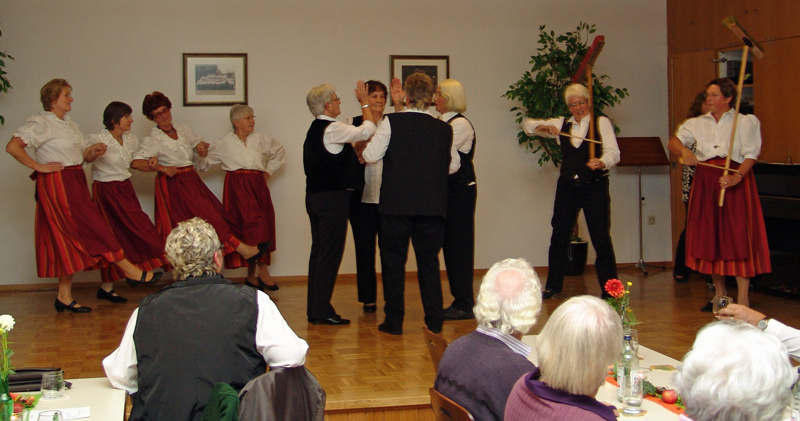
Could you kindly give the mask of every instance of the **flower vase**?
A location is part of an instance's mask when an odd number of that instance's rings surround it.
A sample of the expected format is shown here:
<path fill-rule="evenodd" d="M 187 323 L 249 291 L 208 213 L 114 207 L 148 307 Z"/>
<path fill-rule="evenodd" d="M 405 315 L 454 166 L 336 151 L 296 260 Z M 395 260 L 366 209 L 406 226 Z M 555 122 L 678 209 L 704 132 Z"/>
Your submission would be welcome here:
<path fill-rule="evenodd" d="M 9 394 L 9 382 L 7 376 L 2 376 L 4 377 L 0 377 L 0 421 L 10 421 L 13 413 L 14 402 L 13 401 Z"/>

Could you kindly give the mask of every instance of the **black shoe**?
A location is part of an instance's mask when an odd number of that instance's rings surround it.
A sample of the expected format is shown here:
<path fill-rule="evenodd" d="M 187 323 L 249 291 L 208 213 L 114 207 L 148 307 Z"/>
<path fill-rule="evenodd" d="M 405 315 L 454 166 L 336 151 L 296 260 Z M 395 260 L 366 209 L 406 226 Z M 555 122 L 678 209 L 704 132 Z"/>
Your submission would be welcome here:
<path fill-rule="evenodd" d="M 713 303 L 711 302 L 709 302 L 699 310 L 702 312 L 712 312 L 713 308 Z"/>
<path fill-rule="evenodd" d="M 549 299 L 553 297 L 555 295 L 561 292 L 561 290 L 549 289 L 544 289 L 542 293 L 542 298 L 545 299 Z"/>
<path fill-rule="evenodd" d="M 62 312 L 65 310 L 76 313 L 87 313 L 91 312 L 91 308 L 85 306 L 77 307 L 75 306 L 78 304 L 76 300 L 74 300 L 68 305 L 63 303 L 56 297 L 55 304 L 55 308 L 58 313 Z"/>
<path fill-rule="evenodd" d="M 125 298 L 118 295 L 113 289 L 110 291 L 106 291 L 100 287 L 97 292 L 96 297 L 99 299 L 107 300 L 113 303 L 126 303 L 128 300 Z"/>
<path fill-rule="evenodd" d="M 683 274 L 677 273 L 673 273 L 673 278 L 675 282 L 680 283 L 688 283 L 689 280 L 689 276 Z"/>
<path fill-rule="evenodd" d="M 366 313 L 375 313 L 377 310 L 377 305 L 375 304 L 365 304 L 363 307 L 363 312 Z"/>
<path fill-rule="evenodd" d="M 444 316 L 444 320 L 448 320 L 452 321 L 459 320 L 467 320 L 474 319 L 475 317 L 472 311 L 467 312 L 460 309 L 453 307 L 451 307 L 445 310 Z"/>
<path fill-rule="evenodd" d="M 428 327 L 428 330 L 435 334 L 441 334 L 442 330 L 441 328 L 436 329 L 434 328 Z"/>
<path fill-rule="evenodd" d="M 263 242 L 265 243 L 260 243 L 257 245 L 258 251 L 258 253 L 251 257 L 247 259 L 246 258 L 247 263 L 251 265 L 257 263 L 258 260 L 268 251 L 270 244 L 270 242 Z"/>
<path fill-rule="evenodd" d="M 378 330 L 382 332 L 394 335 L 401 335 L 403 334 L 402 330 L 402 326 L 399 326 L 391 324 L 387 322 L 378 325 Z"/>
<path fill-rule="evenodd" d="M 244 283 L 247 286 L 253 288 L 257 290 L 262 290 L 260 286 L 249 282 L 250 281 L 246 279 Z"/>
<path fill-rule="evenodd" d="M 273 283 L 272 285 L 265 284 L 259 277 L 258 281 L 260 286 L 262 290 L 272 291 L 276 291 L 279 290 L 277 283 Z"/>
<path fill-rule="evenodd" d="M 340 314 L 335 316 L 326 318 L 318 318 L 308 317 L 308 322 L 317 325 L 323 324 L 328 325 L 345 325 L 350 324 L 350 320 L 341 318 Z"/>
<path fill-rule="evenodd" d="M 149 284 L 154 283 L 162 277 L 164 272 L 154 272 L 151 280 L 146 282 L 147 275 L 149 272 L 143 270 L 140 280 L 136 280 L 126 277 L 126 281 L 129 286 L 134 287 L 138 286 L 140 284 Z"/>

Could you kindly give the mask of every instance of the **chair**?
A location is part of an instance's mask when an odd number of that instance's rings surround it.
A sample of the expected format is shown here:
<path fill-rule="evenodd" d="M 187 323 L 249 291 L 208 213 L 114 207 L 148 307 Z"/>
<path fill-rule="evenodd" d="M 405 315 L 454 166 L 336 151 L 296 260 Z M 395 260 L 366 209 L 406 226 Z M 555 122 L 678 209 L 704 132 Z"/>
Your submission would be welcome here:
<path fill-rule="evenodd" d="M 440 393 L 434 389 L 430 388 L 431 405 L 435 416 L 436 421 L 474 421 L 473 417 L 468 410 Z"/>
<path fill-rule="evenodd" d="M 423 327 L 424 336 L 428 346 L 431 358 L 435 371 L 438 372 L 439 363 L 444 352 L 448 345 L 448 342 L 439 334 L 435 334 L 428 329 Z"/>
<path fill-rule="evenodd" d="M 301 421 L 323 421 L 326 398 L 326 394 L 312 373 L 303 366 L 289 368 L 272 368 L 266 373 L 248 382 L 239 394 L 240 401 L 239 412 L 239 420 L 246 421 L 274 420 Z"/>

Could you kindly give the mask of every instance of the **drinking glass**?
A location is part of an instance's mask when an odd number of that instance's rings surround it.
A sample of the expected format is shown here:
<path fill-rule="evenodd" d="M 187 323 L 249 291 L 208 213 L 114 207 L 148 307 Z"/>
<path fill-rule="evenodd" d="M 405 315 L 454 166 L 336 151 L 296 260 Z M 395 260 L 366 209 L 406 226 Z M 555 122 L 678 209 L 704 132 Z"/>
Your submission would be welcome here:
<path fill-rule="evenodd" d="M 726 307 L 733 302 L 732 298 L 725 296 L 715 296 L 712 300 L 713 312 L 714 316 L 718 316 L 721 309 Z"/>
<path fill-rule="evenodd" d="M 57 371 L 47 372 L 43 374 L 41 388 L 44 399 L 55 399 L 61 397 L 64 391 L 65 387 L 63 376 L 63 371 Z"/>
<path fill-rule="evenodd" d="M 639 368 L 631 372 L 632 383 L 630 393 L 623 397 L 623 413 L 630 415 L 635 415 L 639 414 L 644 410 L 641 408 L 644 396 L 643 389 L 644 383 L 651 370 L 648 368 Z"/>
<path fill-rule="evenodd" d="M 61 411 L 57 410 L 47 410 L 49 411 L 44 411 L 40 413 L 38 417 L 38 421 L 64 421 L 63 415 Z"/>

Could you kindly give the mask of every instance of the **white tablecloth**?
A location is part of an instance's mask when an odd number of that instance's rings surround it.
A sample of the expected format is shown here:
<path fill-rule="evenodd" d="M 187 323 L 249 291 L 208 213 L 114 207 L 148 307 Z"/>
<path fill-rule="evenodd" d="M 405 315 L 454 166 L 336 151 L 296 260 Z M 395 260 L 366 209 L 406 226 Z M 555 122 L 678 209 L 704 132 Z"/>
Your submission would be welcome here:
<path fill-rule="evenodd" d="M 34 415 L 40 411 L 57 409 L 61 410 L 73 408 L 89 408 L 89 418 L 80 418 L 80 421 L 123 421 L 125 413 L 126 395 L 125 391 L 113 388 L 107 378 L 68 379 L 72 384 L 71 390 L 66 390 L 63 397 L 50 400 L 40 398 L 36 407 L 31 414 L 30 420 L 35 420 Z"/>

